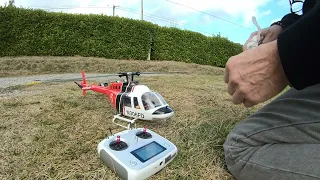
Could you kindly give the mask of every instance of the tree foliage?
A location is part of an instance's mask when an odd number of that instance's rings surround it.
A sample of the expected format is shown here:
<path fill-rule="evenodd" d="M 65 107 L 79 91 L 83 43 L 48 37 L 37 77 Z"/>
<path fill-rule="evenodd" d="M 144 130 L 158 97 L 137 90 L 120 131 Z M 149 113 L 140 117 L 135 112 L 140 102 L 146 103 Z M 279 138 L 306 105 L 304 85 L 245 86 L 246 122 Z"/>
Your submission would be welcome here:
<path fill-rule="evenodd" d="M 219 37 L 208 37 L 195 32 L 174 28 L 162 27 L 148 22 L 126 18 L 92 14 L 89 15 L 48 12 L 41 10 L 19 8 L 12 6 L 0 7 L 0 56 L 19 56 L 23 55 L 28 56 L 72 56 L 76 55 L 102 57 L 116 59 L 127 59 L 146 60 L 151 47 L 151 60 L 169 60 L 189 62 L 219 66 L 223 67 L 229 57 L 238 53 L 241 51 L 241 45 L 232 42 L 225 38 Z"/>

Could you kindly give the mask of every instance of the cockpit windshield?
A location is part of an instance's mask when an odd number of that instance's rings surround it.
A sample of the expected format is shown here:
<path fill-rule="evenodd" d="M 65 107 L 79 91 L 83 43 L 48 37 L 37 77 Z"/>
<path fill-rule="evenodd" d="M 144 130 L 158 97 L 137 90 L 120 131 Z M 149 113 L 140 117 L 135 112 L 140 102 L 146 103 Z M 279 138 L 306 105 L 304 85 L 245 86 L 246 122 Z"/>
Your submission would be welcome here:
<path fill-rule="evenodd" d="M 155 92 L 154 92 L 156 95 L 160 100 L 163 106 L 164 105 L 168 103 L 165 101 L 165 100 L 159 93 Z"/>
<path fill-rule="evenodd" d="M 157 107 L 159 107 L 166 104 L 166 103 L 163 97 L 159 94 L 155 92 L 147 92 L 143 94 L 141 98 L 142 100 L 143 105 L 145 109 L 146 110 L 153 109 Z"/>

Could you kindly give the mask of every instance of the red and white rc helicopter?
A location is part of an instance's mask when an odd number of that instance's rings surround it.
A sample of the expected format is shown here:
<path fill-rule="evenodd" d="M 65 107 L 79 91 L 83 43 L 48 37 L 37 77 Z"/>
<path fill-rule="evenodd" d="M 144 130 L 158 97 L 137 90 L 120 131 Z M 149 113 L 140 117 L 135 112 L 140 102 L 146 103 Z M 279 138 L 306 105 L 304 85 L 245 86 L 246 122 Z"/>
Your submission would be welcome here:
<path fill-rule="evenodd" d="M 140 76 L 141 72 L 122 72 L 117 74 L 120 78 L 124 76 L 126 77 L 126 81 L 122 82 L 118 81 L 109 83 L 101 83 L 97 85 L 91 85 L 87 84 L 85 75 L 83 70 L 82 73 L 82 77 L 83 81 L 81 83 L 75 82 L 82 90 L 85 97 L 87 91 L 89 90 L 107 95 L 114 109 L 116 110 L 118 114 L 114 115 L 113 122 L 114 123 L 122 127 L 129 129 L 131 125 L 135 123 L 136 120 L 143 120 L 152 121 L 165 120 L 170 118 L 174 116 L 174 111 L 160 94 L 154 91 L 150 90 L 147 86 L 143 85 L 139 85 L 139 81 L 133 81 L 135 75 Z M 115 122 L 117 120 L 128 122 L 128 126 L 124 126 L 120 124 Z"/>

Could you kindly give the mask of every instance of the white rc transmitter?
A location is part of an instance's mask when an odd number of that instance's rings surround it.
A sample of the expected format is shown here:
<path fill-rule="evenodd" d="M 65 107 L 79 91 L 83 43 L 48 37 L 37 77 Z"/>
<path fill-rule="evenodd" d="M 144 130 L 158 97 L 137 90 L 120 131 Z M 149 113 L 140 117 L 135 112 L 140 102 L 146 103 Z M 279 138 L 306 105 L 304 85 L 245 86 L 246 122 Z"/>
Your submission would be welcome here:
<path fill-rule="evenodd" d="M 98 148 L 98 153 L 102 161 L 121 178 L 125 180 L 141 180 L 146 179 L 154 174 L 158 172 L 162 169 L 176 157 L 177 153 L 177 148 L 173 143 L 161 136 L 145 128 L 138 128 L 136 129 L 126 130 L 115 134 L 106 138 L 99 143 Z"/>

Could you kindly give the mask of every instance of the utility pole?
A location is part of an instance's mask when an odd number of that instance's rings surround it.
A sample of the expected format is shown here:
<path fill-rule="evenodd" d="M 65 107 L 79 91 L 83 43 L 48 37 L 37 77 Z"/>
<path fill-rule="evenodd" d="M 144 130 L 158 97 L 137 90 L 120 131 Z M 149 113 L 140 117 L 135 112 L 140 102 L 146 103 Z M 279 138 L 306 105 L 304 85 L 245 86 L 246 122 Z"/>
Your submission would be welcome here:
<path fill-rule="evenodd" d="M 141 0 L 141 20 L 143 20 L 143 0 Z"/>
<path fill-rule="evenodd" d="M 118 6 L 113 5 L 113 16 L 115 16 L 115 8 L 120 6 L 116 5 Z"/>

